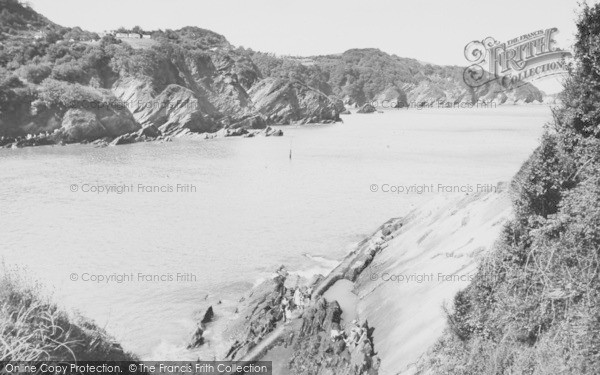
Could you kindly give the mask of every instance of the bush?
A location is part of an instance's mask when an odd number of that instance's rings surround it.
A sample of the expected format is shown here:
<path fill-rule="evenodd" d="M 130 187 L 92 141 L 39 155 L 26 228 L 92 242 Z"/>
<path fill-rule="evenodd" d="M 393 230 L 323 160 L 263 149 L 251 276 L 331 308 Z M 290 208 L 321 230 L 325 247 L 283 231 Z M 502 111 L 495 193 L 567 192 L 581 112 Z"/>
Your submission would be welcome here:
<path fill-rule="evenodd" d="M 0 349 L 0 361 L 71 361 L 75 360 L 88 361 L 128 361 L 136 359 L 129 354 L 124 352 L 106 333 L 92 322 L 76 316 L 72 318 L 47 299 L 41 296 L 39 286 L 24 281 L 16 271 L 0 273 L 0 335 L 2 342 Z"/>
<path fill-rule="evenodd" d="M 86 83 L 86 74 L 82 66 L 78 62 L 74 61 L 70 61 L 53 67 L 51 77 L 54 79 L 71 83 Z"/>
<path fill-rule="evenodd" d="M 3 77 L 0 77 L 0 90 L 5 90 L 22 87 L 24 86 L 23 82 L 17 76 L 12 74 L 9 74 Z"/>
<path fill-rule="evenodd" d="M 567 124 L 582 135 L 600 137 L 600 130 L 598 126 L 600 120 L 600 5 L 596 4 L 594 7 L 584 6 L 577 25 L 578 33 L 574 50 L 577 61 L 576 65 L 562 95 L 563 102 L 567 103 L 563 115 Z"/>
<path fill-rule="evenodd" d="M 41 83 L 44 79 L 48 78 L 52 72 L 52 67 L 48 64 L 32 64 L 21 68 L 21 76 L 27 80 L 27 81 L 32 83 L 37 84 Z"/>
<path fill-rule="evenodd" d="M 110 103 L 114 103 L 115 98 L 110 92 L 96 89 L 78 84 L 72 84 L 47 78 L 41 85 L 39 93 L 39 99 L 48 107 L 56 106 L 62 109 L 76 108 L 82 105 L 98 107 L 105 106 Z"/>
<path fill-rule="evenodd" d="M 565 105 L 555 113 L 554 127 L 543 136 L 541 144 L 521 169 L 512 183 L 515 218 L 507 224 L 497 245 L 489 256 L 479 267 L 478 272 L 470 286 L 456 296 L 453 311 L 448 314 L 449 327 L 440 342 L 421 364 L 421 368 L 437 373 L 460 374 L 525 374 L 542 375 L 559 374 L 596 375 L 600 366 L 600 143 L 598 128 L 600 121 L 600 80 L 600 4 L 590 8 L 585 5 L 578 26 L 579 33 L 575 51 L 577 63 L 565 91 Z"/>
<path fill-rule="evenodd" d="M 568 155 L 568 151 L 563 149 L 558 135 L 546 133 L 542 136 L 541 144 L 513 179 L 512 185 L 516 198 L 513 203 L 518 217 L 530 219 L 533 215 L 545 218 L 549 215 L 557 212 L 562 192 L 574 186 L 575 164 Z"/>

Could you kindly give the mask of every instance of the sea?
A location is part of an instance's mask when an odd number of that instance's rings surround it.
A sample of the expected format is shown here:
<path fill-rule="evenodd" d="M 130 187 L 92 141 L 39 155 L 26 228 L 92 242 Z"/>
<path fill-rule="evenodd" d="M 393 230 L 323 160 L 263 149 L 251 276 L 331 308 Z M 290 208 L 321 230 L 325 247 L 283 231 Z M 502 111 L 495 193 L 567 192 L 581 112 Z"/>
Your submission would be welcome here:
<path fill-rule="evenodd" d="M 437 194 L 466 194 L 496 187 L 498 182 L 509 181 L 538 144 L 546 123 L 551 120 L 550 107 L 539 105 L 489 108 L 405 109 L 343 116 L 344 123 L 282 127 L 283 137 L 225 138 L 213 139 L 177 138 L 170 142 L 155 142 L 100 148 L 89 145 L 48 146 L 18 149 L 0 149 L 0 253 L 4 271 L 20 272 L 42 287 L 46 295 L 69 312 L 90 318 L 116 338 L 127 349 L 146 359 L 165 360 L 197 355 L 186 349 L 199 317 L 210 304 L 218 317 L 230 314 L 237 300 L 283 265 L 292 273 L 305 278 L 329 272 L 354 245 L 391 217 L 401 217 Z M 216 353 L 219 343 L 208 344 Z"/>

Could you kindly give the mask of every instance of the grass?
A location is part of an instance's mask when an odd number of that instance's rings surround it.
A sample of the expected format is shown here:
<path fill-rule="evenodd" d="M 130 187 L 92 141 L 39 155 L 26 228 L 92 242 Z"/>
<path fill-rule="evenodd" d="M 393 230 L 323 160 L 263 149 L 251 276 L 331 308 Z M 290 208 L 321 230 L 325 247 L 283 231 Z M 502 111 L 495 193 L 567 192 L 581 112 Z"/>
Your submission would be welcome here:
<path fill-rule="evenodd" d="M 26 281 L 17 270 L 9 270 L 0 274 L 0 361 L 124 361 L 137 360 L 134 356 L 125 352 L 107 333 L 92 322 L 79 316 L 71 316 L 47 298 L 42 296 L 41 287 L 37 284 Z"/>
<path fill-rule="evenodd" d="M 158 45 L 158 42 L 156 40 L 144 38 L 140 39 L 130 38 L 123 38 L 122 41 L 130 46 L 135 49 L 149 49 L 154 46 Z"/>
<path fill-rule="evenodd" d="M 576 64 L 573 68 L 561 97 L 564 104 L 554 111 L 554 121 L 550 123 L 540 145 L 515 177 L 511 186 L 515 218 L 506 225 L 494 249 L 482 263 L 472 283 L 455 297 L 452 309 L 448 313 L 448 328 L 439 342 L 420 362 L 420 374 L 487 375 L 508 374 L 553 375 L 557 374 L 596 375 L 600 373 L 600 125 L 600 5 L 584 6 L 578 25 L 578 40 L 575 46 Z"/>

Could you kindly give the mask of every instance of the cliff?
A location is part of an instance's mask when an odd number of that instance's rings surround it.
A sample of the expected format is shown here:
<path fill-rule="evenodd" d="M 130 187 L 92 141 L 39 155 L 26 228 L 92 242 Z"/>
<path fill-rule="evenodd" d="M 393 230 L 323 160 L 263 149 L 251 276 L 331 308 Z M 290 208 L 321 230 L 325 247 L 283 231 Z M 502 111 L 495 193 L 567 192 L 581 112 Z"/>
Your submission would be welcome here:
<path fill-rule="evenodd" d="M 268 119 L 276 123 L 287 124 L 297 123 L 332 122 L 339 121 L 339 113 L 344 109 L 343 105 L 340 101 L 325 94 L 317 91 L 298 81 L 292 82 L 277 78 L 266 78 L 251 88 L 249 93 L 256 109 Z"/>
<path fill-rule="evenodd" d="M 600 59 L 598 35 L 600 31 L 600 5 L 591 6 L 583 5 L 577 24 L 577 39 L 575 45 L 575 63 L 560 99 L 563 105 L 555 109 L 553 121 L 542 138 L 539 146 L 518 172 L 511 184 L 514 217 L 504 227 L 493 250 L 482 261 L 471 283 L 456 295 L 448 312 L 447 325 L 441 338 L 416 365 L 419 374 L 531 374 L 540 375 L 561 374 L 586 375 L 597 374 L 600 367 L 600 294 L 599 272 L 600 226 L 600 131 L 600 75 L 596 67 Z"/>
<path fill-rule="evenodd" d="M 378 348 L 378 355 L 381 359 L 381 374 L 395 374 L 404 372 L 424 354 L 442 334 L 446 323 L 445 306 L 451 303 L 455 294 L 467 286 L 474 276 L 478 265 L 492 247 L 505 222 L 512 216 L 508 194 L 504 191 L 496 193 L 479 193 L 462 196 L 439 197 L 412 212 L 403 219 L 404 225 L 393 234 L 394 238 L 387 242 L 388 246 L 378 255 L 370 266 L 358 277 L 353 290 L 358 298 L 357 312 L 374 326 L 374 340 Z"/>
<path fill-rule="evenodd" d="M 28 7 L 12 0 L 1 0 L 2 13 L 22 22 L 13 22 L 0 36 L 3 41 L 0 54 L 0 145 L 15 147 L 31 145 L 102 140 L 109 142 L 120 135 L 134 139 L 137 131 L 148 128 L 157 129 L 146 133 L 164 136 L 192 133 L 215 133 L 220 130 L 241 129 L 240 134 L 252 129 L 263 129 L 270 124 L 309 123 L 333 122 L 339 120 L 338 114 L 343 108 L 318 90 L 292 79 L 266 80 L 250 58 L 234 50 L 224 37 L 213 32 L 194 27 L 186 27 L 175 31 L 155 32 L 147 47 L 136 48 L 110 35 L 100 39 L 81 30 L 62 28 L 51 23 Z M 27 57 L 18 52 L 33 39 L 33 44 Z M 31 25 L 24 22 L 35 17 L 40 21 Z"/>
<path fill-rule="evenodd" d="M 305 58 L 293 57 L 279 57 L 259 52 L 245 51 L 253 60 L 264 75 L 272 77 L 293 77 L 308 83 L 326 93 L 342 99 L 346 105 L 361 107 L 366 103 L 371 103 L 377 107 L 384 108 L 415 106 L 434 103 L 438 104 L 473 103 L 480 101 L 493 102 L 497 104 L 516 104 L 542 102 L 544 98 L 541 92 L 533 85 L 527 84 L 512 90 L 506 90 L 495 81 L 475 89 L 465 84 L 463 77 L 464 67 L 454 66 L 442 66 L 424 63 L 415 59 L 398 57 L 373 48 L 347 50 L 343 54 L 315 56 Z"/>
<path fill-rule="evenodd" d="M 537 88 L 529 84 L 510 91 L 504 90 L 495 82 L 473 90 L 462 81 L 463 68 L 455 66 L 438 66 L 387 54 L 376 49 L 353 49 L 338 55 L 313 56 L 309 58 L 277 57 L 273 55 L 234 47 L 222 35 L 196 27 L 187 27 L 177 30 L 155 31 L 145 43 L 118 39 L 111 35 L 102 37 L 78 28 L 65 28 L 55 24 L 16 0 L 1 0 L 0 7 L 4 21 L 0 41 L 0 146 L 10 147 L 100 140 L 107 143 L 122 135 L 133 141 L 191 133 L 215 133 L 220 130 L 241 129 L 241 133 L 275 124 L 300 124 L 336 122 L 345 105 L 362 106 L 370 101 L 377 107 L 401 107 L 431 104 L 474 103 L 478 101 L 515 104 L 542 102 L 544 98 Z M 150 128 L 155 136 L 142 138 L 136 135 L 141 128 Z"/>
<path fill-rule="evenodd" d="M 442 306 L 452 301 L 453 296 L 473 279 L 478 264 L 488 252 L 505 222 L 512 216 L 508 194 L 500 183 L 494 192 L 463 195 L 439 196 L 403 217 L 390 219 L 357 245 L 330 274 L 303 280 L 293 277 L 282 267 L 273 277 L 251 291 L 241 301 L 233 318 L 218 339 L 230 343 L 222 358 L 238 360 L 272 360 L 277 373 L 298 374 L 394 374 L 411 368 L 444 331 L 446 315 Z M 294 302 L 296 289 L 306 292 L 311 298 L 300 307 L 293 307 L 286 323 L 282 302 L 285 298 Z M 359 339 L 352 333 L 358 329 L 362 333 Z"/>

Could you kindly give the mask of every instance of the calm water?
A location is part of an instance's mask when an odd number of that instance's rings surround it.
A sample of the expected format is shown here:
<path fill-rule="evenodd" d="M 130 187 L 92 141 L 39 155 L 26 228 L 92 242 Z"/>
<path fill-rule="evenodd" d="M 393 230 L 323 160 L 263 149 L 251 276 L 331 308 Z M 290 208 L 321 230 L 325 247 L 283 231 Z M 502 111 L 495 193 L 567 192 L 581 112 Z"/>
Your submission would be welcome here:
<path fill-rule="evenodd" d="M 51 289 L 57 301 L 90 317 L 113 334 L 129 349 L 145 357 L 163 356 L 185 345 L 194 328 L 193 314 L 214 300 L 233 301 L 280 265 L 308 274 L 315 271 L 325 272 L 358 241 L 389 217 L 402 215 L 432 194 L 382 194 L 380 185 L 443 184 L 477 185 L 510 179 L 537 144 L 544 123 L 551 119 L 547 107 L 505 107 L 494 109 L 400 111 L 381 114 L 344 116 L 345 124 L 284 128 L 285 137 L 273 138 L 190 140 L 101 148 L 87 146 L 45 147 L 0 151 L 0 254 L 6 263 L 22 266 Z M 93 185 L 132 185 L 134 190 L 122 194 L 81 192 Z M 134 273 L 134 281 L 100 283 L 80 280 L 97 274 L 120 275 Z M 137 192 L 138 184 L 176 189 L 178 184 L 194 186 L 196 192 Z M 162 281 L 137 281 L 138 274 L 164 276 Z M 196 279 L 176 281 L 177 274 L 194 274 Z M 372 193 L 370 185 L 376 184 L 380 190 Z M 79 280 L 70 281 L 72 272 Z M 291 146 L 294 158 L 288 159 Z M 79 191 L 70 191 L 74 183 Z"/>

